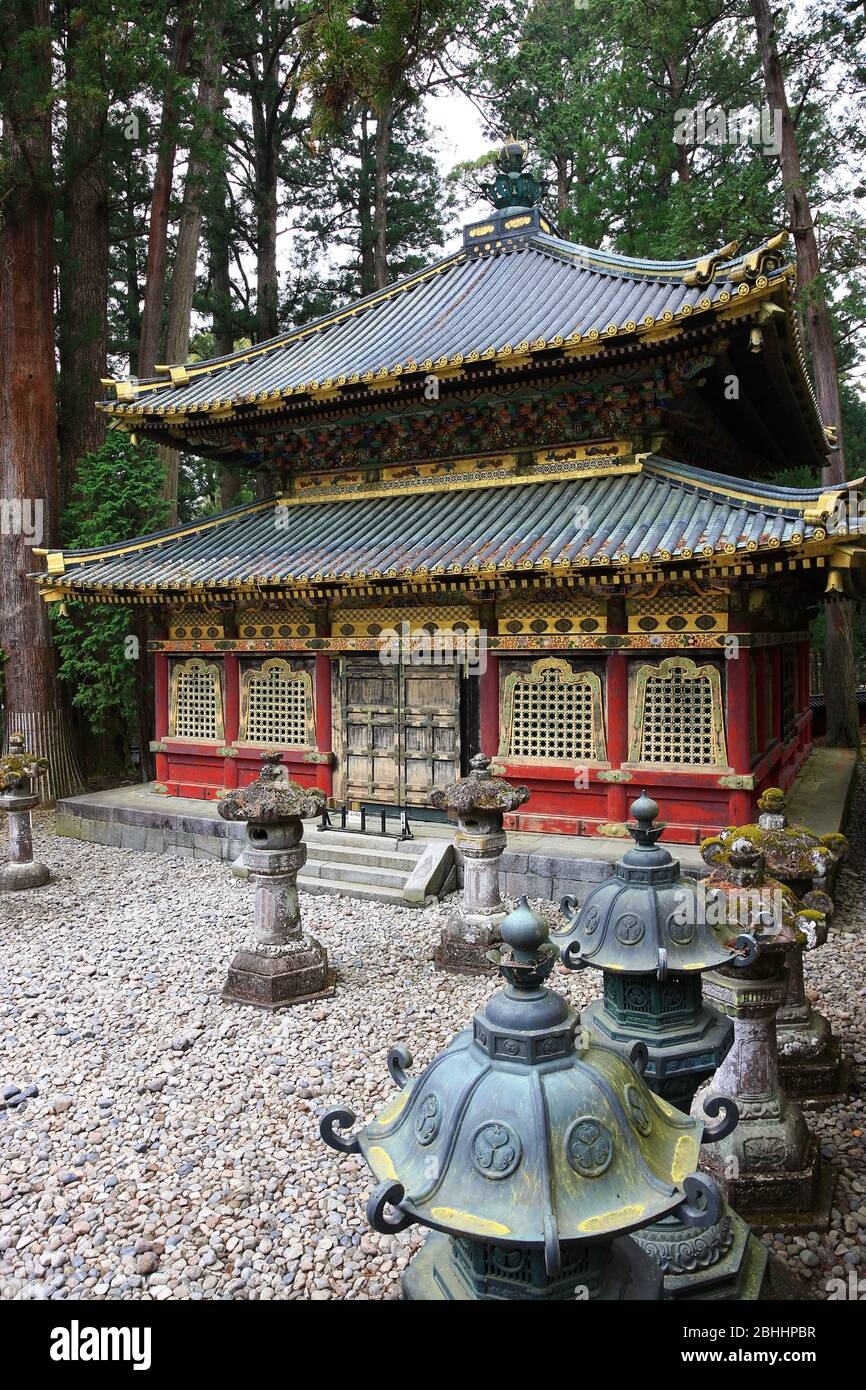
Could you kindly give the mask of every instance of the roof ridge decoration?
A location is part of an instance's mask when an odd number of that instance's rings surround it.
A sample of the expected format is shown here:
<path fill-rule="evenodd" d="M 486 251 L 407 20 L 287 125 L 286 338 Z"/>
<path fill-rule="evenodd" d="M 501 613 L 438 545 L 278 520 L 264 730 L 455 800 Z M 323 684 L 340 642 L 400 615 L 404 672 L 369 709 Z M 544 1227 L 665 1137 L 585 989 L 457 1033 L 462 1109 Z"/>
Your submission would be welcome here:
<path fill-rule="evenodd" d="M 528 149 L 523 142 L 511 138 L 501 148 L 494 162 L 498 172 L 492 181 L 479 184 L 479 192 L 489 200 L 496 210 L 531 209 L 539 204 L 546 190 L 546 182 L 538 179 L 524 167 Z"/>

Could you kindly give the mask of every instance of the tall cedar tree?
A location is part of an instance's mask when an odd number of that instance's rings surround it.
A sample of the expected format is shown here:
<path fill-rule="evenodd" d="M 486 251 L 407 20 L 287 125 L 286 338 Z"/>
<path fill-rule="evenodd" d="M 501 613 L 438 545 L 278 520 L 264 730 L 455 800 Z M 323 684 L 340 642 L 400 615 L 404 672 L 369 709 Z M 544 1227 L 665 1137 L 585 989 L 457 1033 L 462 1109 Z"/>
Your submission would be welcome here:
<path fill-rule="evenodd" d="M 55 395 L 54 285 L 51 30 L 50 0 L 6 0 L 0 12 L 0 110 L 3 119 L 2 224 L 0 231 L 0 498 L 19 506 L 30 503 L 43 510 L 45 545 L 55 538 L 58 507 L 57 421 Z M 6 523 L 0 527 L 0 643 L 4 652 L 6 730 L 23 732 L 29 747 L 49 760 L 46 795 L 67 795 L 81 788 L 70 720 L 61 702 L 47 610 L 28 572 L 37 568 L 26 533 Z"/>
<path fill-rule="evenodd" d="M 751 0 L 769 107 L 782 115 L 781 163 L 789 222 L 796 246 L 798 287 L 805 306 L 805 323 L 810 346 L 817 399 L 824 421 L 836 431 L 835 443 L 823 473 L 827 484 L 843 484 L 846 478 L 842 434 L 842 412 L 832 322 L 822 283 L 817 238 L 808 193 L 801 169 L 796 133 L 791 116 L 774 23 L 767 0 Z M 843 599 L 828 605 L 825 646 L 826 670 L 833 675 L 826 683 L 827 719 L 827 742 L 833 746 L 860 746 L 853 643 L 853 603 Z"/>

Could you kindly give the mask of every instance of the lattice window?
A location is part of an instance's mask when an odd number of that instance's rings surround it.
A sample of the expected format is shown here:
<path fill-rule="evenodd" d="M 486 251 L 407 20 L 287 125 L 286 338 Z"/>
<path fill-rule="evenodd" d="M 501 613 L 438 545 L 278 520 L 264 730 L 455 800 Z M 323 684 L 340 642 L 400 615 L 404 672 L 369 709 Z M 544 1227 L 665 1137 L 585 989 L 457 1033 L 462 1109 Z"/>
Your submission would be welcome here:
<path fill-rule="evenodd" d="M 699 666 L 687 658 L 670 658 L 655 666 L 643 666 L 638 669 L 635 691 L 635 720 L 629 761 L 657 765 L 706 767 L 727 764 L 723 721 L 720 674 L 716 667 L 707 664 Z"/>
<path fill-rule="evenodd" d="M 787 742 L 794 736 L 796 725 L 796 662 L 794 649 L 788 644 L 782 648 L 781 659 L 781 707 L 782 741 Z"/>
<path fill-rule="evenodd" d="M 260 668 L 251 668 L 243 673 L 241 683 L 241 715 L 239 741 L 258 744 L 291 747 L 309 747 L 315 744 L 313 716 L 312 682 L 308 672 L 294 669 L 283 659 L 275 658 L 264 662 Z"/>
<path fill-rule="evenodd" d="M 224 728 L 221 675 L 219 666 L 196 657 L 173 665 L 170 685 L 169 736 L 196 741 L 218 741 L 224 739 Z"/>
<path fill-rule="evenodd" d="M 605 757 L 604 731 L 601 713 L 601 687 L 598 675 L 592 672 L 575 673 L 567 661 L 548 657 L 534 663 L 528 672 L 509 674 L 504 684 L 505 703 L 499 756 L 572 761 L 603 761 Z"/>

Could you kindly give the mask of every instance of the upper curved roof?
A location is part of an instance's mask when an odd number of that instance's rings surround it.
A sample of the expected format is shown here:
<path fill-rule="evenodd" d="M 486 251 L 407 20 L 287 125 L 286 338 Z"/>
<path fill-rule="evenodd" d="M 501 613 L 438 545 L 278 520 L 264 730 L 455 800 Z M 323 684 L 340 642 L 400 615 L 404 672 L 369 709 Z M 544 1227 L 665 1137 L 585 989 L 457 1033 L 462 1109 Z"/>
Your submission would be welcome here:
<path fill-rule="evenodd" d="M 240 427 L 278 409 L 285 398 L 299 396 L 332 404 L 345 390 L 388 387 L 415 376 L 419 387 L 425 373 L 466 374 L 475 364 L 505 368 L 530 364 L 541 353 L 546 362 L 600 354 L 629 340 L 637 343 L 682 333 L 687 324 L 761 310 L 764 299 L 791 284 L 792 269 L 784 263 L 783 234 L 748 254 L 739 254 L 734 243 L 707 257 L 668 262 L 633 258 L 577 245 L 556 236 L 537 208 L 509 221 L 530 224 L 508 233 L 509 220 L 501 213 L 464 230 L 464 248 L 427 268 L 291 332 L 221 358 L 165 368 L 149 381 L 113 382 L 115 398 L 99 405 L 130 428 L 177 431 L 212 420 L 235 420 Z M 785 309 L 795 345 L 797 330 L 785 292 Z M 807 408 L 817 411 L 803 370 Z M 794 354 L 802 370 L 802 355 L 797 345 Z"/>

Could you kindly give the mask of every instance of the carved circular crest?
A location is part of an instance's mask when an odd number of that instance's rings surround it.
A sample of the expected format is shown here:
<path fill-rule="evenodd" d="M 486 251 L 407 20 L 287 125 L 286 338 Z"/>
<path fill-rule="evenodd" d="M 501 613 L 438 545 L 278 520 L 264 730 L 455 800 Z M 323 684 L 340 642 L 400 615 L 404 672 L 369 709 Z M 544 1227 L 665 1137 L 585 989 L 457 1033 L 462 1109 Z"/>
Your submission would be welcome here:
<path fill-rule="evenodd" d="M 617 920 L 615 926 L 615 936 L 622 945 L 636 945 L 644 935 L 645 929 L 644 924 L 635 913 L 628 912 L 621 915 Z"/>
<path fill-rule="evenodd" d="M 586 935 L 590 935 L 595 932 L 599 925 L 600 915 L 598 907 L 591 904 L 581 915 L 580 920 L 580 925 L 583 929 Z"/>
<path fill-rule="evenodd" d="M 440 1130 L 442 1118 L 441 1107 L 437 1096 L 433 1093 L 428 1093 L 421 1101 L 417 1110 L 414 1124 L 416 1137 L 419 1143 L 425 1146 L 433 1142 Z"/>
<path fill-rule="evenodd" d="M 652 1127 L 652 1122 L 646 1102 L 636 1087 L 630 1084 L 625 1087 L 625 1098 L 629 1113 L 636 1129 L 645 1137 L 650 1134 Z"/>
<path fill-rule="evenodd" d="M 571 1166 L 581 1177 L 594 1178 L 602 1175 L 609 1167 L 613 1154 L 613 1140 L 609 1129 L 594 1117 L 585 1115 L 574 1120 L 566 1132 L 565 1139 L 566 1155 Z"/>
<path fill-rule="evenodd" d="M 670 941 L 680 946 L 687 946 L 694 940 L 696 927 L 694 923 L 687 921 L 683 921 L 675 910 L 667 918 L 665 924 L 665 931 Z"/>
<path fill-rule="evenodd" d="M 495 1180 L 506 1178 L 518 1168 L 522 1155 L 522 1147 L 520 1139 L 510 1126 L 502 1122 L 488 1122 L 475 1131 L 471 1145 L 471 1154 L 474 1165 L 483 1176 Z"/>

